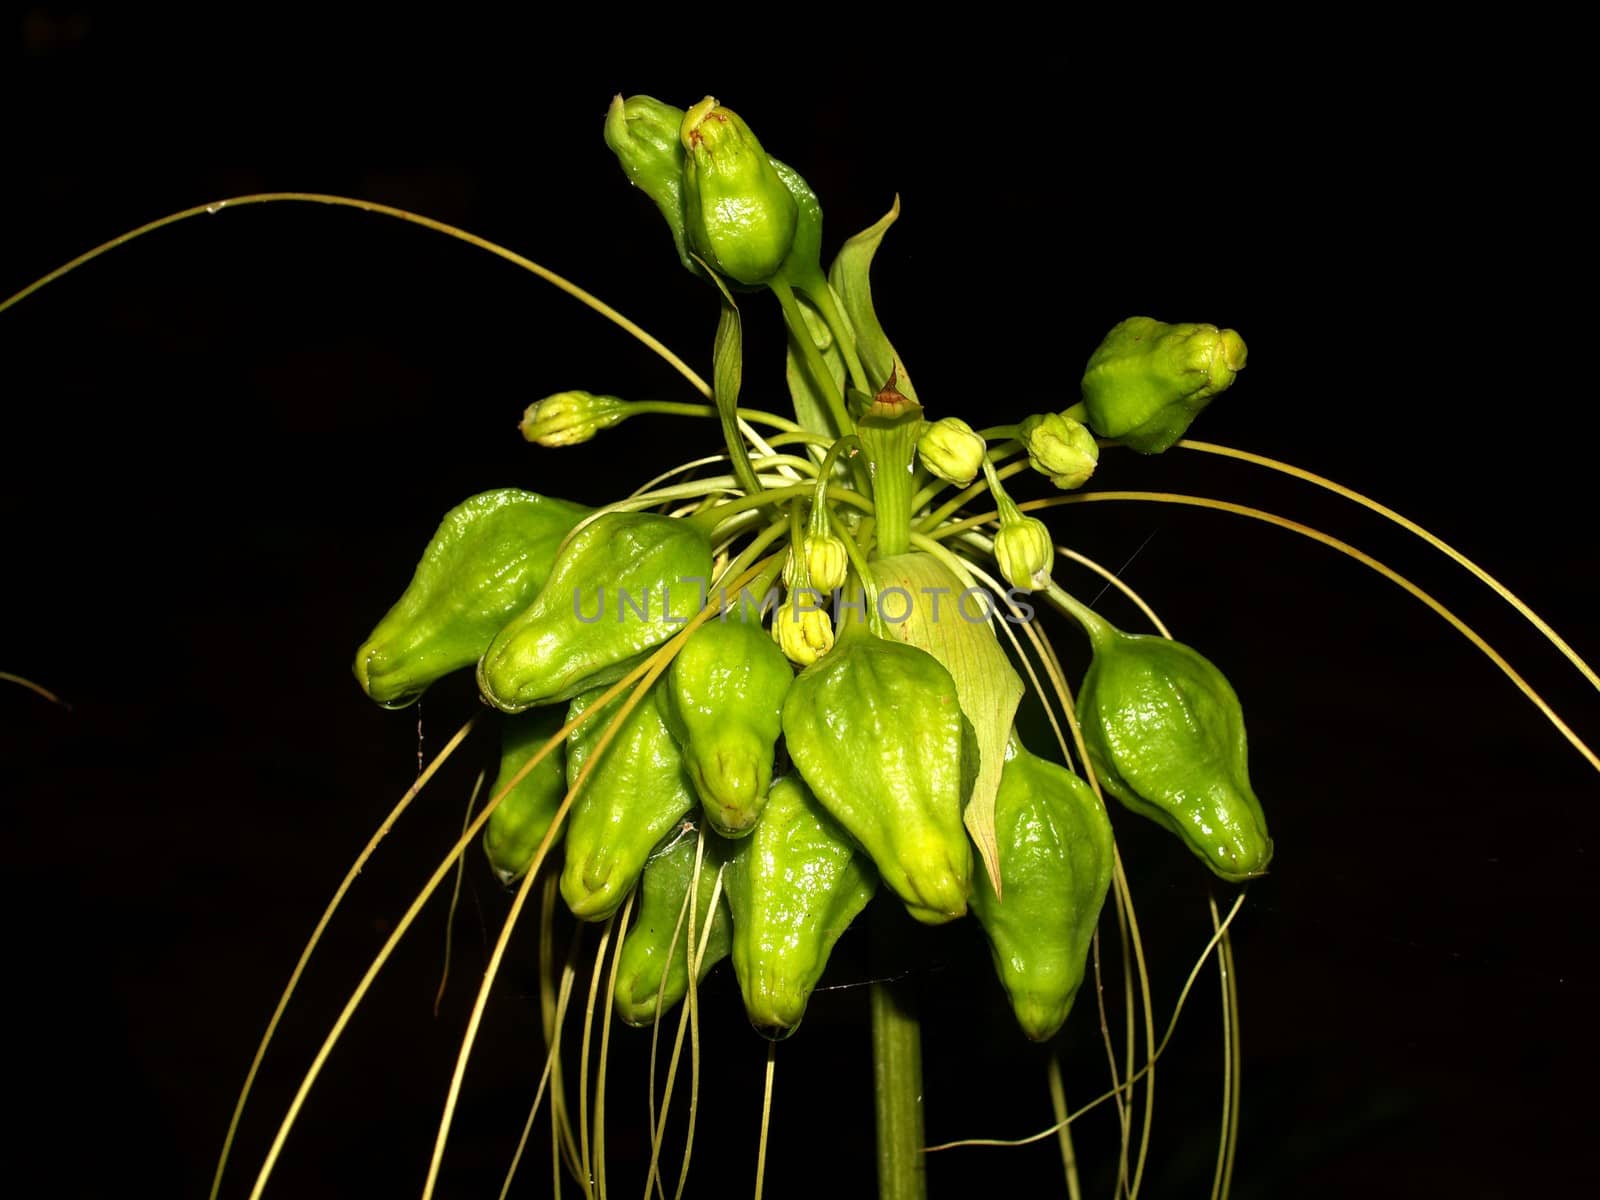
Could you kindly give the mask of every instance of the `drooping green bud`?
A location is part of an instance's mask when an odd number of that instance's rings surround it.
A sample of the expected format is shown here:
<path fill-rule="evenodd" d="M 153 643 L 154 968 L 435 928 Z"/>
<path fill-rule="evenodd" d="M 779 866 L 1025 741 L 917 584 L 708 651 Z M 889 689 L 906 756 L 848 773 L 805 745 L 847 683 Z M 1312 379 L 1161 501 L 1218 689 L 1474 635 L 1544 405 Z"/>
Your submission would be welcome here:
<path fill-rule="evenodd" d="M 659 992 L 661 1013 L 672 1009 L 688 991 L 690 923 L 686 900 L 695 880 L 696 835 L 685 821 L 651 855 L 642 873 L 637 914 L 623 941 L 614 996 L 616 1011 L 623 1021 L 635 1026 L 652 1024 L 659 1016 L 657 1005 Z M 703 982 L 710 969 L 730 952 L 732 931 L 726 891 L 712 911 L 711 904 L 722 850 L 709 837 L 700 865 L 693 929 L 696 953 L 704 942 L 704 956 L 698 958 L 697 982 Z"/>
<path fill-rule="evenodd" d="M 482 843 L 491 866 L 501 883 L 508 886 L 527 871 L 567 791 L 565 746 L 559 744 L 515 784 L 491 814 Z M 493 797 L 505 789 L 566 722 L 565 710 L 549 708 L 506 718 L 503 729 L 500 768 L 489 795 Z M 555 842 L 566 832 L 564 827 L 557 830 Z"/>
<path fill-rule="evenodd" d="M 362 689 L 379 704 L 395 708 L 414 701 L 433 681 L 477 661 L 504 624 L 532 601 L 550 575 L 562 539 L 590 510 L 580 505 L 518 489 L 499 489 L 471 497 L 444 515 L 403 594 L 359 648 L 353 667 Z"/>
<path fill-rule="evenodd" d="M 629 404 L 616 397 L 574 390 L 555 394 L 533 403 L 526 410 L 518 428 L 526 440 L 551 448 L 575 445 L 588 441 L 597 433 L 618 424 L 630 415 Z"/>
<path fill-rule="evenodd" d="M 959 487 L 965 487 L 973 481 L 981 469 L 986 448 L 984 440 L 965 422 L 958 418 L 946 417 L 925 426 L 918 441 L 917 450 L 922 465 L 935 477 Z"/>
<path fill-rule="evenodd" d="M 781 733 L 781 707 L 794 673 L 784 655 L 773 645 L 757 621 L 741 614 L 707 622 L 690 635 L 673 661 L 658 691 L 664 719 L 683 750 L 689 772 L 713 829 L 727 838 L 746 836 L 754 826 L 772 779 L 775 745 Z"/>
<path fill-rule="evenodd" d="M 902 898 L 915 919 L 933 925 L 953 920 L 965 914 L 971 870 L 971 843 L 964 827 L 963 717 L 951 674 L 930 654 L 914 646 L 856 630 L 852 622 L 835 650 L 798 675 L 785 698 L 782 724 L 789 756 L 819 802 L 873 859 L 884 881 Z"/>
<path fill-rule="evenodd" d="M 1048 585 L 1053 566 L 1054 546 L 1048 529 L 1042 521 L 1022 515 L 1007 497 L 1000 503 L 1001 525 L 994 539 L 994 554 L 1002 575 L 1011 586 L 1028 592 Z"/>
<path fill-rule="evenodd" d="M 690 522 L 654 514 L 613 512 L 600 516 L 571 536 L 551 566 L 544 586 L 530 604 L 498 631 L 478 662 L 478 683 L 484 699 L 502 711 L 515 712 L 565 699 L 622 677 L 631 667 L 672 636 L 702 607 L 711 569 L 711 547 L 706 533 Z"/>
<path fill-rule="evenodd" d="M 1248 778 L 1246 737 L 1240 702 L 1220 670 L 1192 648 L 1165 638 L 1125 634 L 1103 623 L 1089 628 L 1096 652 L 1079 691 L 1079 712 L 1085 744 L 1103 787 L 1131 810 L 1171 830 L 1222 879 L 1237 883 L 1264 873 L 1274 852 L 1262 809 Z"/>
<path fill-rule="evenodd" d="M 680 136 L 684 110 L 642 94 L 625 99 L 619 95 L 614 98 L 606 116 L 604 138 L 609 148 L 615 153 L 627 177 L 654 202 L 669 226 L 681 263 L 695 275 L 704 275 L 690 255 L 685 229 L 686 212 L 683 191 L 684 154 Z"/>
<path fill-rule="evenodd" d="M 659 701 L 652 689 L 623 719 L 603 752 L 599 746 L 626 701 L 627 693 L 619 695 L 576 728 L 567 743 L 567 783 L 570 790 L 584 780 L 569 814 L 561 891 L 571 912 L 581 920 L 601 921 L 617 910 L 633 888 L 655 848 L 693 808 L 696 797 L 679 748 L 660 713 Z M 577 718 L 597 704 L 605 689 L 600 688 L 575 698 L 567 710 L 568 721 Z M 585 778 L 583 773 L 597 754 L 601 756 Z"/>
<path fill-rule="evenodd" d="M 838 938 L 872 898 L 878 881 L 870 861 L 831 817 L 796 774 L 774 781 L 752 835 L 730 848 L 725 880 L 733 926 L 732 957 L 748 1015 L 757 1031 L 776 1040 L 795 1032 Z"/>
<path fill-rule="evenodd" d="M 1211 399 L 1229 386 L 1246 361 L 1246 345 L 1236 332 L 1207 324 L 1168 324 L 1146 317 L 1133 317 L 1116 325 L 1090 357 L 1082 381 L 1083 402 L 1093 431 L 1142 453 L 1159 453 L 1179 439 Z"/>
<path fill-rule="evenodd" d="M 795 198 L 744 121 L 709 96 L 686 112 L 679 131 L 685 155 L 683 174 L 687 237 L 691 248 L 724 276 L 747 286 L 760 286 L 776 275 L 788 257 L 795 238 L 798 216 Z"/>
<path fill-rule="evenodd" d="M 1081 487 L 1093 474 L 1098 461 L 1099 448 L 1092 433 L 1078 421 L 1062 414 L 1048 413 L 1028 417 L 1017 426 L 1016 435 L 1028 453 L 1030 465 L 1037 471 L 1049 477 L 1056 487 L 1065 490 Z"/>
<path fill-rule="evenodd" d="M 995 807 L 996 827 L 1003 866 L 1003 901 L 982 872 L 975 883 L 970 905 L 990 942 L 996 969 L 1024 1033 L 1035 1041 L 1046 1041 L 1061 1028 L 1083 981 L 1094 932 L 1112 878 L 1115 853 L 1112 829 L 1102 804 L 1089 785 L 1065 768 L 1031 754 L 1012 732 Z"/>

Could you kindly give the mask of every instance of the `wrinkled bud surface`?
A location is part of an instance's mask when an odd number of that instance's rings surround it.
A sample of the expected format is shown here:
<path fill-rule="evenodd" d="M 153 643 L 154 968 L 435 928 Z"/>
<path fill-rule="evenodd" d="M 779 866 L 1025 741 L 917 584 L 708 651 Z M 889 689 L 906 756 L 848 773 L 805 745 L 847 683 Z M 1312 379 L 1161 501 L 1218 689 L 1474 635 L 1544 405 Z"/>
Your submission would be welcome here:
<path fill-rule="evenodd" d="M 1017 428 L 1017 436 L 1028 453 L 1030 465 L 1037 471 L 1050 477 L 1055 486 L 1064 490 L 1080 487 L 1093 475 L 1098 461 L 1099 448 L 1092 433 L 1078 421 L 1060 414 L 1051 413 L 1027 417 Z"/>
<path fill-rule="evenodd" d="M 533 600 L 550 574 L 562 539 L 590 511 L 580 505 L 516 489 L 498 489 L 469 498 L 444 516 L 404 593 L 357 651 L 353 669 L 362 689 L 375 701 L 394 708 L 414 701 L 432 682 L 477 660 L 504 624 Z"/>
<path fill-rule="evenodd" d="M 740 117 L 708 97 L 685 113 L 680 136 L 686 156 L 683 170 L 687 237 L 692 248 L 722 274 L 748 287 L 764 284 L 776 275 L 789 254 L 796 235 L 798 212 L 795 198 L 770 161 L 757 138 Z"/>
<path fill-rule="evenodd" d="M 587 441 L 600 431 L 620 423 L 629 415 L 627 402 L 615 397 L 574 390 L 558 393 L 535 402 L 527 408 L 518 428 L 526 440 L 551 448 L 574 445 Z"/>
<path fill-rule="evenodd" d="M 802 667 L 808 666 L 831 651 L 834 643 L 834 630 L 830 615 L 824 607 L 809 607 L 807 603 L 822 604 L 824 597 L 795 596 L 791 594 L 773 616 L 772 627 L 779 646 L 789 660 Z"/>
<path fill-rule="evenodd" d="M 965 422 L 957 418 L 947 417 L 928 425 L 923 429 L 917 445 L 918 454 L 923 466 L 935 477 L 960 487 L 968 486 L 981 470 L 986 447 L 982 438 Z"/>
<path fill-rule="evenodd" d="M 1019 516 L 1015 521 L 1003 521 L 994 541 L 994 554 L 1003 576 L 1013 587 L 1024 590 L 1038 589 L 1048 584 L 1053 565 L 1054 547 L 1048 528 L 1038 519 Z"/>
<path fill-rule="evenodd" d="M 1229 387 L 1246 360 L 1246 345 L 1236 332 L 1207 324 L 1168 324 L 1146 317 L 1133 317 L 1114 327 L 1089 359 L 1081 385 L 1090 426 L 1102 437 L 1113 439 L 1141 453 L 1158 453 L 1177 441 L 1214 396 Z"/>

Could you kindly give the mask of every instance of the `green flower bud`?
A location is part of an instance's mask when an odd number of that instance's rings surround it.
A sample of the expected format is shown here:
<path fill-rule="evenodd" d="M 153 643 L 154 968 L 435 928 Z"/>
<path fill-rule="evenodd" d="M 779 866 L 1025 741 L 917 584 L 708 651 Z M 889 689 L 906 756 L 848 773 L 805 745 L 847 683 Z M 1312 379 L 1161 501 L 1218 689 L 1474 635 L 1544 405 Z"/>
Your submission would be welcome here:
<path fill-rule="evenodd" d="M 1214 396 L 1229 387 L 1246 360 L 1246 347 L 1238 333 L 1207 324 L 1166 324 L 1147 317 L 1133 317 L 1115 326 L 1089 359 L 1082 382 L 1083 400 L 1092 429 L 1102 437 L 1115 440 L 1141 453 L 1159 453 L 1178 440 Z"/>
<path fill-rule="evenodd" d="M 701 269 L 690 256 L 685 230 L 686 212 L 683 191 L 684 155 L 680 135 L 684 111 L 643 94 L 625 99 L 619 95 L 614 98 L 606 116 L 604 135 L 607 146 L 615 153 L 627 177 L 654 202 L 669 226 L 681 263 L 694 274 L 702 275 Z"/>
<path fill-rule="evenodd" d="M 574 445 L 587 441 L 600 431 L 616 425 L 630 415 L 628 403 L 616 397 L 595 394 L 584 391 L 568 391 L 555 394 L 535 402 L 527 408 L 519 428 L 525 439 L 551 448 Z"/>
<path fill-rule="evenodd" d="M 1054 557 L 1053 541 L 1047 527 L 1040 520 L 1023 516 L 1013 506 L 1014 520 L 1002 519 L 1001 527 L 994 539 L 994 554 L 1003 577 L 1014 587 L 1025 591 L 1044 587 L 1049 583 Z"/>
<path fill-rule="evenodd" d="M 918 454 L 923 466 L 937 478 L 960 487 L 968 486 L 980 472 L 985 452 L 985 443 L 968 424 L 958 418 L 946 417 L 924 427 L 917 444 Z"/>
<path fill-rule="evenodd" d="M 1055 486 L 1064 490 L 1080 487 L 1092 476 L 1097 465 L 1099 449 L 1092 433 L 1079 422 L 1062 414 L 1049 413 L 1029 417 L 1018 425 L 1016 433 L 1028 453 L 1030 465 L 1037 471 L 1050 477 Z"/>
<path fill-rule="evenodd" d="M 1189 646 L 1158 637 L 1125 634 L 1107 625 L 1091 632 L 1095 654 L 1079 690 L 1079 712 L 1085 744 L 1103 787 L 1126 807 L 1174 832 L 1216 875 L 1230 882 L 1242 882 L 1265 872 L 1274 853 L 1264 814 L 1249 782 L 1246 738 L 1241 704 L 1222 671 Z"/>
<path fill-rule="evenodd" d="M 687 235 L 691 248 L 720 273 L 741 284 L 756 286 L 767 283 L 783 266 L 795 239 L 798 217 L 796 201 L 749 127 L 735 114 L 709 96 L 686 112 L 679 132 L 686 155 L 683 174 Z"/>

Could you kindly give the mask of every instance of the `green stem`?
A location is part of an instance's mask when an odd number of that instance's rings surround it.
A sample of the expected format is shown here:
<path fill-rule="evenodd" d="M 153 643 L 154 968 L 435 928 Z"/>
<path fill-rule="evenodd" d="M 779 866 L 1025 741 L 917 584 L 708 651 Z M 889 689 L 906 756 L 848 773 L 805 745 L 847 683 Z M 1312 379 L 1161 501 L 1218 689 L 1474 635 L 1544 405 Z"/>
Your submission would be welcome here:
<path fill-rule="evenodd" d="M 807 290 L 806 295 L 817 308 L 841 349 L 853 386 L 870 396 L 876 389 L 870 384 L 858 354 L 853 332 L 839 310 L 830 287 L 825 285 L 819 289 Z"/>
<path fill-rule="evenodd" d="M 709 533 L 727 518 L 749 509 L 779 502 L 799 496 L 810 496 L 814 490 L 814 484 L 807 482 L 781 488 L 770 489 L 757 496 L 745 496 L 682 519 L 697 523 Z M 873 511 L 872 502 L 857 492 L 839 487 L 828 487 L 827 498 L 832 501 L 846 504 L 868 513 Z"/>
<path fill-rule="evenodd" d="M 810 334 L 791 287 L 786 281 L 776 278 L 768 284 L 778 300 L 791 337 L 799 348 L 807 369 L 827 403 L 838 433 L 842 435 L 853 432 L 854 426 L 845 407 L 844 400 Z"/>
<path fill-rule="evenodd" d="M 1081 625 L 1093 645 L 1097 650 L 1117 634 L 1115 627 L 1072 596 L 1053 581 L 1045 591 L 1050 602 L 1061 611 L 1070 616 Z"/>
<path fill-rule="evenodd" d="M 920 1027 L 913 1003 L 903 983 L 880 981 L 871 984 L 871 1013 L 879 1191 L 879 1200 L 925 1200 L 926 1188 L 922 1101 Z"/>
<path fill-rule="evenodd" d="M 930 532 L 969 501 L 988 489 L 987 479 L 974 483 L 960 491 L 940 508 L 922 521 L 917 527 L 920 532 Z M 912 511 L 918 511 L 933 499 L 947 484 L 940 483 L 936 486 L 925 489 L 914 498 Z M 997 464 L 1018 448 L 1014 443 L 995 448 L 990 452 L 989 459 Z M 1026 469 L 1027 463 L 1013 463 L 999 470 L 999 477 L 1003 480 L 1011 477 Z"/>
<path fill-rule="evenodd" d="M 661 401 L 632 401 L 628 403 L 628 415 L 657 414 L 710 418 L 718 416 L 718 410 L 710 405 Z M 767 411 L 740 407 L 736 411 L 736 415 L 743 419 L 791 433 L 804 433 L 804 427 L 795 422 Z"/>

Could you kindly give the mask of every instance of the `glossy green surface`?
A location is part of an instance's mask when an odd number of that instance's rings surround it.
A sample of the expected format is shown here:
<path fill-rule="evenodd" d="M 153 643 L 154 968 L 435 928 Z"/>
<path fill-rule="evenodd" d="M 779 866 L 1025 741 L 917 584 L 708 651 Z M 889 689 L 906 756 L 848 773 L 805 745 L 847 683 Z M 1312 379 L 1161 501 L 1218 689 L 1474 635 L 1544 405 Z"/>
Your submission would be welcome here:
<path fill-rule="evenodd" d="M 876 872 L 796 775 L 775 781 L 752 835 L 732 844 L 725 879 L 734 928 L 731 953 L 749 1017 L 756 1030 L 773 1039 L 788 1036 L 799 1025 L 812 992 L 821 977 L 835 942 L 876 891 Z"/>
<path fill-rule="evenodd" d="M 1175 832 L 1220 878 L 1237 883 L 1265 872 L 1274 850 L 1262 809 L 1249 784 L 1245 727 L 1239 701 L 1222 672 L 1192 648 L 1166 639 L 1111 631 L 1098 643 L 1080 692 L 1079 716 L 1087 749 L 1103 787 L 1125 806 Z"/>
<path fill-rule="evenodd" d="M 829 813 L 866 849 L 884 879 L 918 920 L 935 925 L 965 914 L 972 855 L 962 820 L 962 717 L 952 676 L 931 655 L 913 646 L 862 633 L 842 639 L 830 654 L 807 668 L 795 679 L 784 706 L 783 725 L 788 751 L 803 778 Z"/>
<path fill-rule="evenodd" d="M 794 676 L 786 658 L 760 624 L 731 616 L 706 622 L 686 641 L 664 678 L 661 699 L 664 718 L 683 749 L 692 781 L 713 829 L 727 837 L 742 837 L 752 830 L 771 783 L 775 745 L 781 733 L 782 705 Z"/>
<path fill-rule="evenodd" d="M 608 512 L 576 533 L 555 561 L 545 585 L 531 604 L 501 629 L 482 656 L 477 673 L 481 692 L 492 705 L 509 712 L 569 699 L 586 690 L 619 679 L 649 651 L 675 634 L 701 607 L 712 564 L 707 534 L 690 523 L 652 514 Z"/>
<path fill-rule="evenodd" d="M 1236 332 L 1203 323 L 1166 324 L 1147 317 L 1133 317 L 1116 325 L 1090 357 L 1082 381 L 1082 393 L 1091 428 L 1100 436 L 1117 441 L 1141 453 L 1158 453 L 1177 441 L 1214 396 L 1229 387 L 1246 360 L 1246 345 Z"/>
<path fill-rule="evenodd" d="M 492 868 L 503 885 L 508 885 L 525 874 L 567 790 L 564 745 L 558 745 L 524 776 L 491 814 L 482 841 Z M 565 712 L 559 709 L 550 709 L 504 718 L 500 769 L 488 798 L 495 797 L 565 724 Z M 564 831 L 558 829 L 556 842 Z"/>
<path fill-rule="evenodd" d="M 748 286 L 764 284 L 782 268 L 795 240 L 798 218 L 797 202 L 744 120 L 709 97 L 686 112 L 680 135 L 685 149 L 684 186 L 687 237 L 693 250 L 728 278 Z"/>
<path fill-rule="evenodd" d="M 635 916 L 624 939 L 617 970 L 614 1001 L 618 1017 L 632 1025 L 649 1025 L 657 1019 L 659 991 L 661 1012 L 669 1011 L 687 994 L 690 920 L 685 901 L 694 880 L 697 836 L 685 821 L 647 861 L 643 873 Z M 704 935 L 722 852 L 722 846 L 709 836 L 701 864 L 694 919 L 694 936 L 697 944 Z M 731 948 L 732 926 L 725 891 L 717 903 L 698 977 L 701 983 L 712 966 L 727 956 Z"/>
<path fill-rule="evenodd" d="M 678 746 L 666 727 L 653 694 L 646 694 L 624 720 L 574 801 L 567 823 L 567 848 L 560 889 L 571 911 L 582 920 L 601 921 L 617 910 L 638 879 L 653 849 L 689 812 L 696 800 Z M 568 742 L 567 781 L 570 789 L 594 754 L 605 729 L 630 694 L 626 691 L 575 729 Z M 568 711 L 568 720 L 585 712 L 601 693 L 599 689 L 574 700 Z"/>
<path fill-rule="evenodd" d="M 977 873 L 970 904 L 990 943 L 996 969 L 1023 1031 L 1040 1042 L 1052 1036 L 1066 1019 L 1085 974 L 1089 949 L 1112 876 L 1114 857 L 1113 833 L 1103 805 L 1088 784 L 1066 769 L 1032 754 L 1012 735 L 996 801 L 996 832 L 1001 854 L 1003 899 L 997 898 L 985 872 Z"/>
<path fill-rule="evenodd" d="M 498 489 L 469 498 L 446 514 L 427 547 L 406 590 L 357 651 L 353 670 L 365 693 L 390 708 L 414 701 L 426 687 L 446 674 L 475 663 L 504 624 L 533 600 L 549 576 L 562 538 L 590 511 L 583 506 L 517 489 Z"/>

